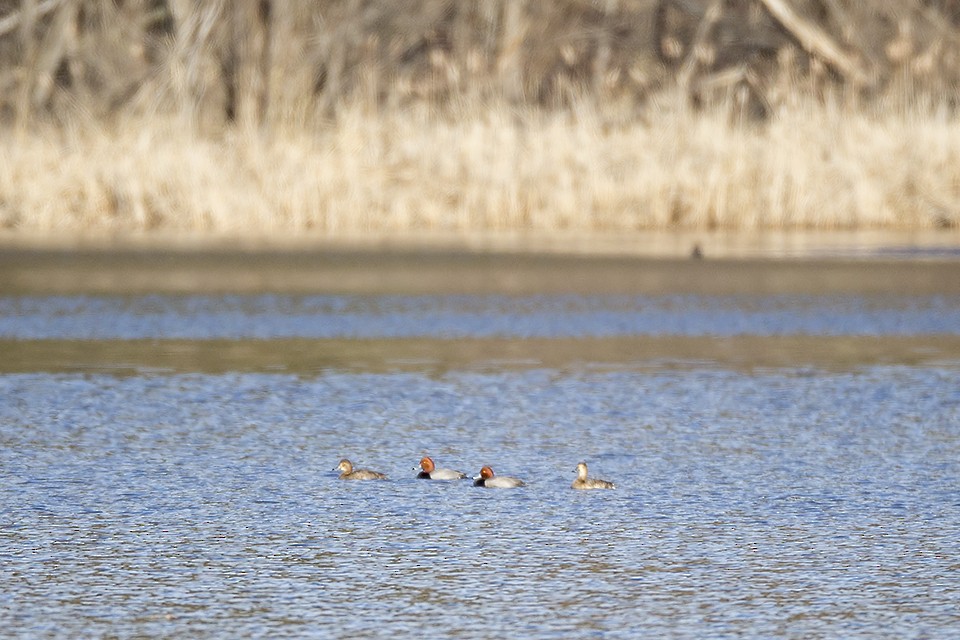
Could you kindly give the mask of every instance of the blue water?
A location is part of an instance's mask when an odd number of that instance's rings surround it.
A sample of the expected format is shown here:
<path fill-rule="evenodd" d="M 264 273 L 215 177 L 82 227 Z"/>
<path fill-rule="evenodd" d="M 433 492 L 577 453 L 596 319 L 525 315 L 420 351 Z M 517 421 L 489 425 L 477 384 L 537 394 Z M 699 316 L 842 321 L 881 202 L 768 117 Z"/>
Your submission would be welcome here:
<path fill-rule="evenodd" d="M 892 368 L 837 374 L 690 372 L 664 374 L 532 371 L 490 374 L 328 374 L 307 379 L 271 374 L 134 376 L 24 374 L 0 376 L 0 580 L 4 630 L 14 636 L 340 637 L 420 633 L 452 637 L 603 635 L 609 637 L 951 637 L 960 633 L 960 371 Z M 423 453 L 474 474 L 483 463 L 528 481 L 524 489 L 495 491 L 415 480 L 412 468 Z M 330 470 L 343 455 L 389 474 L 387 483 L 343 483 Z M 617 482 L 613 492 L 578 493 L 568 489 L 578 460 L 587 459 L 594 474 Z"/>
<path fill-rule="evenodd" d="M 15 637 L 436 637 L 960 638 L 960 366 L 850 366 L 839 372 L 802 367 L 744 372 L 720 367 L 594 366 L 588 360 L 559 369 L 529 367 L 433 368 L 388 373 L 327 370 L 298 376 L 281 373 L 166 373 L 150 370 L 0 373 L 0 635 Z M 671 335 L 931 336 L 960 334 L 960 300 L 951 297 L 727 296 L 257 296 L 0 297 L 0 338 L 27 339 L 227 338 L 476 337 L 561 337 Z M 525 488 L 500 491 L 416 480 L 413 468 L 424 454 L 474 476 L 482 464 L 527 481 Z M 331 470 L 342 457 L 390 475 L 386 482 L 342 483 Z M 580 459 L 599 477 L 617 482 L 615 491 L 575 492 L 569 487 Z"/>
<path fill-rule="evenodd" d="M 960 296 L 861 297 L 857 296 L 719 296 L 673 295 L 666 296 L 576 295 L 509 296 L 424 296 L 154 295 L 124 297 L 66 296 L 0 297 L 0 338 L 35 339 L 62 338 L 95 339 L 131 339 L 154 338 L 209 339 L 331 338 L 494 337 L 604 337 L 638 335 L 872 335 L 960 334 Z"/>

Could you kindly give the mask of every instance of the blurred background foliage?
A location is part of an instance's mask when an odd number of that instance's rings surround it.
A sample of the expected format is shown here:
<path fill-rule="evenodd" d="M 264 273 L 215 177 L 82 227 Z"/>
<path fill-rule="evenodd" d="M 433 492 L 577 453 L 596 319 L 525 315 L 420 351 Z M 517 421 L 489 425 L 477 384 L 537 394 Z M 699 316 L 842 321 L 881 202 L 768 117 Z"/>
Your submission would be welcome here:
<path fill-rule="evenodd" d="M 5 123 L 55 120 L 80 112 L 105 121 L 119 114 L 170 112 L 185 114 L 203 130 L 226 126 L 305 125 L 317 119 L 328 121 L 348 102 L 379 110 L 417 102 L 437 107 L 500 101 L 554 110 L 584 99 L 641 108 L 657 92 L 678 88 L 694 105 L 730 99 L 752 115 L 762 118 L 797 94 L 839 91 L 854 101 L 927 99 L 955 109 L 960 83 L 960 0 L 478 0 L 466 3 L 453 0 L 0 0 L 0 118 Z"/>

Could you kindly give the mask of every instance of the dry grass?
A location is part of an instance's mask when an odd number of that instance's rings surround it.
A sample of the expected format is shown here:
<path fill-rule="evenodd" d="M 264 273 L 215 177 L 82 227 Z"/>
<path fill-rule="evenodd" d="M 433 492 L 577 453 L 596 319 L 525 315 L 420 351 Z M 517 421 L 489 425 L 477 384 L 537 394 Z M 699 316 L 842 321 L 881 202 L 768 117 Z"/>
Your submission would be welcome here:
<path fill-rule="evenodd" d="M 264 238 L 304 234 L 328 238 L 415 235 L 427 231 L 465 237 L 506 232 L 562 233 L 726 229 L 928 229 L 960 226 L 959 0 L 796 1 L 738 0 L 519 3 L 511 0 L 389 2 L 385 0 L 309 3 L 204 0 L 0 2 L 0 124 L 0 227 L 9 233 L 63 238 L 81 234 L 182 233 Z M 732 103 L 758 121 L 738 123 Z"/>
<path fill-rule="evenodd" d="M 763 125 L 732 125 L 725 109 L 694 113 L 669 100 L 649 107 L 642 117 L 617 117 L 588 106 L 563 111 L 519 110 L 505 106 L 471 107 L 443 115 L 411 109 L 374 112 L 361 106 L 343 108 L 335 126 L 303 127 L 267 135 L 230 133 L 214 138 L 198 135 L 174 119 L 143 119 L 105 128 L 91 123 L 4 135 L 0 140 L 0 225 L 11 230 L 52 234 L 137 232 L 146 230 L 215 232 L 255 237 L 311 231 L 325 236 L 429 230 L 462 233 L 509 230 L 552 231 L 625 231 L 647 229 L 921 229 L 960 225 L 960 120 L 933 110 L 892 108 L 874 113 L 800 99 Z"/>

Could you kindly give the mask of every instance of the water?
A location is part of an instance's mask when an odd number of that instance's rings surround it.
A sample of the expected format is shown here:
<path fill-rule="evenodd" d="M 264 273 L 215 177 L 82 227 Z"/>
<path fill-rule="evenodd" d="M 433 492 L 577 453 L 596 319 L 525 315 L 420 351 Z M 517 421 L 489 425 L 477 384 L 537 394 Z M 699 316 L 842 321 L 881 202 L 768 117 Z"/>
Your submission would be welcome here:
<path fill-rule="evenodd" d="M 568 337 L 653 335 L 710 336 L 757 335 L 903 335 L 955 333 L 960 331 L 960 296 L 933 295 L 889 297 L 838 295 L 511 295 L 172 295 L 118 296 L 0 296 L 0 338 L 33 339 L 59 338 L 125 340 L 151 338 L 207 340 L 211 339 L 346 338 Z"/>
<path fill-rule="evenodd" d="M 0 622 L 14 637 L 311 637 L 435 635 L 441 637 L 843 637 L 940 638 L 960 635 L 960 368 L 952 361 L 870 363 L 825 369 L 805 366 L 742 369 L 691 362 L 679 368 L 632 361 L 595 366 L 581 351 L 575 364 L 547 367 L 540 361 L 476 367 L 461 359 L 447 366 L 365 370 L 324 367 L 296 375 L 256 362 L 240 371 L 198 372 L 131 367 L 115 374 L 74 361 L 70 373 L 42 365 L 0 373 Z M 761 336 L 803 336 L 812 344 L 838 335 L 885 341 L 901 335 L 934 346 L 960 332 L 957 296 L 894 296 L 280 296 L 11 296 L 0 298 L 0 335 L 10 345 L 79 340 L 123 350 L 128 339 L 263 341 L 282 362 L 302 346 L 276 339 L 298 336 L 322 351 L 331 339 L 427 339 L 439 351 L 470 338 L 554 339 Z M 483 490 L 466 483 L 416 481 L 412 468 L 423 454 L 474 475 L 483 463 L 528 482 L 522 490 Z M 390 475 L 388 482 L 342 483 L 331 470 L 343 456 Z M 581 458 L 596 476 L 616 481 L 615 491 L 574 493 L 569 486 Z"/>

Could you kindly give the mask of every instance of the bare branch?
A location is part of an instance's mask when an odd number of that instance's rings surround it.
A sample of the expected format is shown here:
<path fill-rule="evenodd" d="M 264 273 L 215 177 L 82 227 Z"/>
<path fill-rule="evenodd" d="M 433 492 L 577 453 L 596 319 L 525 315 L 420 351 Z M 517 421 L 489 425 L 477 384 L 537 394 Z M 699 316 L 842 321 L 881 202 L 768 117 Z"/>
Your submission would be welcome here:
<path fill-rule="evenodd" d="M 804 49 L 811 54 L 823 60 L 848 79 L 859 85 L 869 84 L 869 76 L 855 59 L 844 52 L 825 32 L 815 25 L 803 20 L 790 6 L 787 0 L 760 0 L 774 18 L 793 35 Z"/>
<path fill-rule="evenodd" d="M 12 13 L 0 19 L 0 36 L 5 35 L 18 27 L 22 18 L 22 11 Z M 45 0 L 36 7 L 35 17 L 42 16 L 56 8 L 64 0 Z"/>

